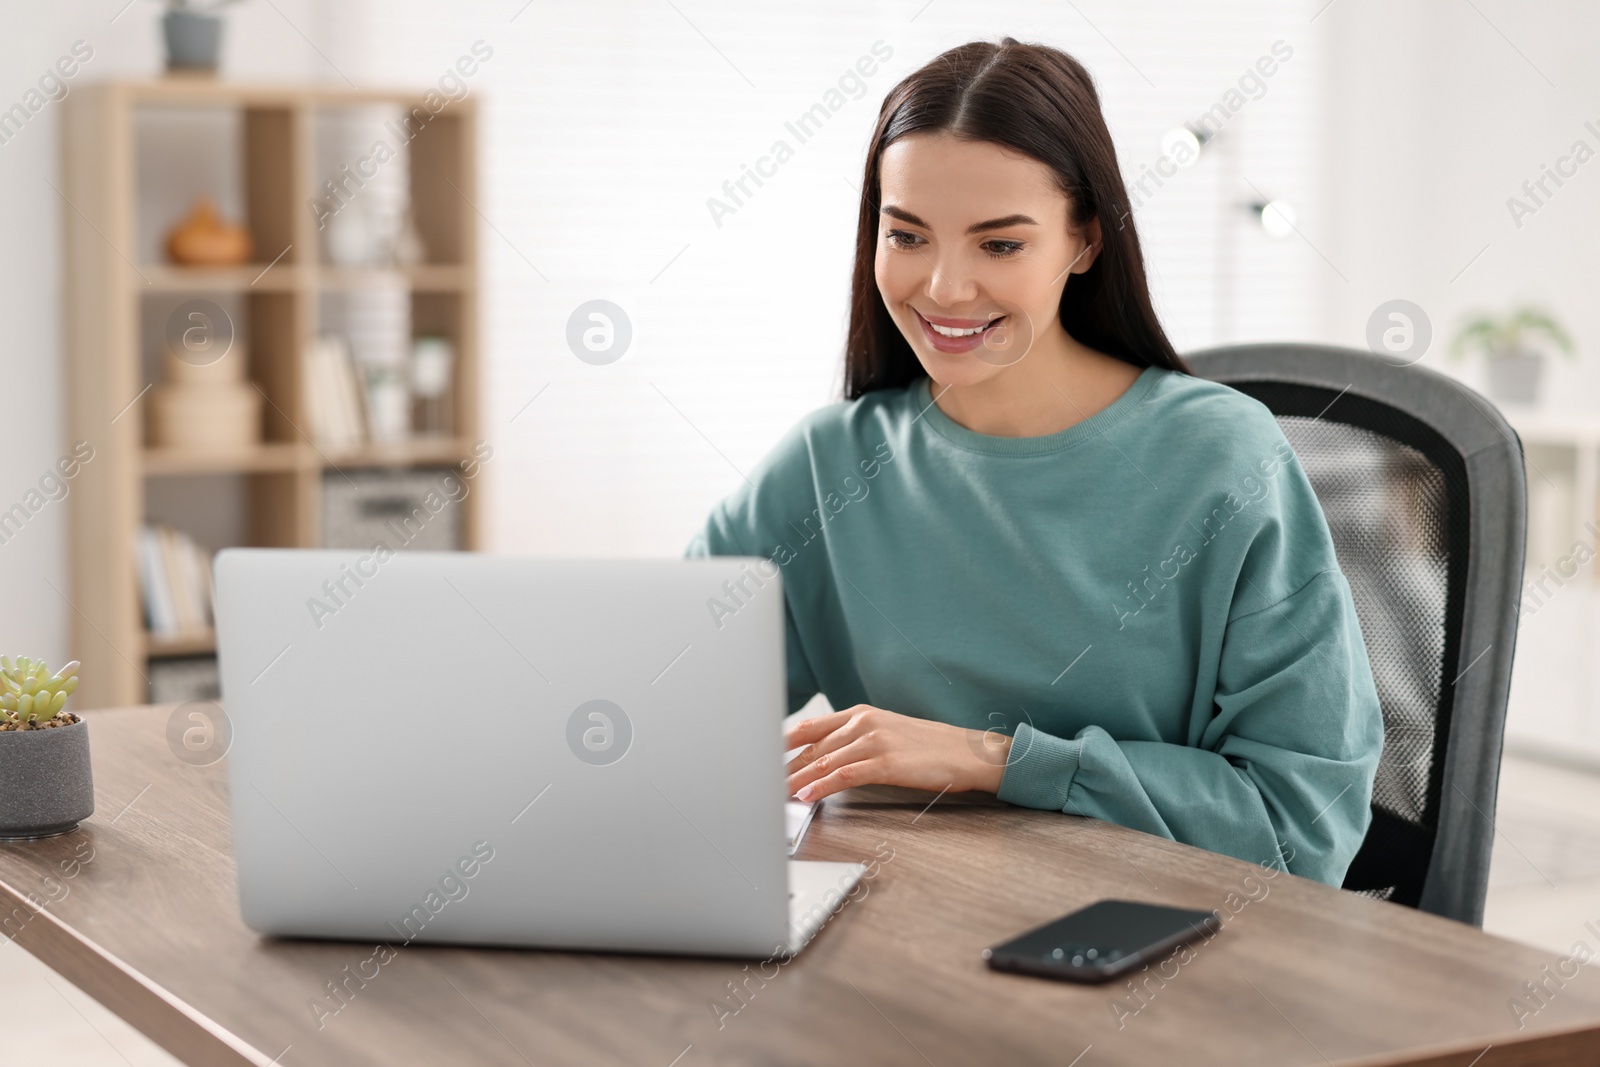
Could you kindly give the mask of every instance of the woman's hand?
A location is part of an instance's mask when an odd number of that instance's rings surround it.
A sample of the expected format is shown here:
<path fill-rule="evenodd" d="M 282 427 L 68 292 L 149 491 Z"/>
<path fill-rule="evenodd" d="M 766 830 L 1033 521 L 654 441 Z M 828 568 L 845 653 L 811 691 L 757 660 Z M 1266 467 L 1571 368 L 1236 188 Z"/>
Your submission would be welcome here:
<path fill-rule="evenodd" d="M 785 729 L 785 750 L 806 746 L 787 765 L 789 792 L 808 802 L 847 788 L 871 784 L 895 785 L 934 791 L 998 791 L 1013 738 L 997 732 L 967 729 L 901 714 L 864 704 L 797 722 Z"/>

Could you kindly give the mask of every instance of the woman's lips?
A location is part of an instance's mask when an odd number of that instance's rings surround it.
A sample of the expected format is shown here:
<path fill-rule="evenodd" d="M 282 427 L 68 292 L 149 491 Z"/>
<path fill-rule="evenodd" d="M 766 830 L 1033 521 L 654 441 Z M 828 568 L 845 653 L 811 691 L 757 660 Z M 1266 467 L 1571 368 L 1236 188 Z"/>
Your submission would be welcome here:
<path fill-rule="evenodd" d="M 989 320 L 939 319 L 937 325 L 954 329 L 969 329 L 983 327 L 970 335 L 958 337 L 948 337 L 936 331 L 929 319 L 912 309 L 918 320 L 924 336 L 932 347 L 941 352 L 955 354 L 969 352 L 984 345 L 988 333 L 995 325 L 1004 321 L 1005 315 Z"/>

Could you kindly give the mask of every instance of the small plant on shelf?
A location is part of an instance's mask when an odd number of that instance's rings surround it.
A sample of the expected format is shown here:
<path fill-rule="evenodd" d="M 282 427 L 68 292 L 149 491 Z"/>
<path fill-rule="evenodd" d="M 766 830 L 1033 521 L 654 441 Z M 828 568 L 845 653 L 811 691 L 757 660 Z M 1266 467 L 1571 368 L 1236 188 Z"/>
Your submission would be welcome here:
<path fill-rule="evenodd" d="M 1554 317 L 1537 307 L 1520 307 L 1502 316 L 1479 314 L 1463 325 L 1452 342 L 1450 353 L 1455 360 L 1471 354 L 1481 354 L 1486 359 L 1489 391 L 1492 398 L 1505 403 L 1530 405 L 1538 401 L 1545 351 L 1552 348 L 1570 359 L 1576 352 L 1571 338 Z"/>
<path fill-rule="evenodd" d="M 77 689 L 80 663 L 74 660 L 52 675 L 44 661 L 18 656 L 14 664 L 6 657 L 0 656 L 0 730 L 44 729 L 78 722 L 77 716 L 63 710 L 67 699 Z"/>
<path fill-rule="evenodd" d="M 1501 358 L 1539 351 L 1538 338 L 1542 337 L 1564 355 L 1571 356 L 1574 352 L 1573 342 L 1561 325 L 1548 313 L 1534 307 L 1523 307 L 1505 316 L 1479 315 L 1462 326 L 1452 346 L 1452 355 L 1458 358 L 1472 351 L 1478 351 L 1490 358 Z"/>

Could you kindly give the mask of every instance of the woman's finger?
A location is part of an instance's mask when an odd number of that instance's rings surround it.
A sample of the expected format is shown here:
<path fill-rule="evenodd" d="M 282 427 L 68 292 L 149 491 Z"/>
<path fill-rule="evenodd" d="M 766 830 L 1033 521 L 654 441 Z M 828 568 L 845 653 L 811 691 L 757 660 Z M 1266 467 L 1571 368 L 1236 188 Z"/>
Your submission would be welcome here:
<path fill-rule="evenodd" d="M 868 758 L 840 765 L 830 773 L 806 786 L 801 787 L 801 800 L 814 801 L 845 789 L 872 784 L 894 784 L 889 780 L 887 764 L 880 756 Z"/>
<path fill-rule="evenodd" d="M 819 740 L 850 720 L 856 709 L 852 708 L 807 718 L 786 725 L 784 733 L 785 752 Z"/>
<path fill-rule="evenodd" d="M 836 751 L 861 736 L 863 731 L 855 720 L 848 719 L 821 738 L 807 745 L 788 761 L 785 767 L 785 773 L 791 775 L 817 758 Z"/>
<path fill-rule="evenodd" d="M 801 766 L 791 772 L 787 784 L 791 794 L 797 794 L 799 790 L 809 784 L 825 777 L 834 771 L 850 764 L 874 757 L 882 752 L 879 739 L 862 736 L 847 739 L 843 744 L 803 762 Z M 848 732 L 840 729 L 834 736 Z"/>

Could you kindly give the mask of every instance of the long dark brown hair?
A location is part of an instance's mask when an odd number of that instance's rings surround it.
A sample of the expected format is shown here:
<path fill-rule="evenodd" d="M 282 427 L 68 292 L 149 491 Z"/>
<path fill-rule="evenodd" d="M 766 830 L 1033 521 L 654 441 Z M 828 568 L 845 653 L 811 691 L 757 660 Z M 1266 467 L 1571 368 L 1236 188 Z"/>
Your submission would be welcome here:
<path fill-rule="evenodd" d="M 905 385 L 925 374 L 911 347 L 890 316 L 876 285 L 874 263 L 879 224 L 881 159 L 886 148 L 904 135 L 942 131 L 966 140 L 993 143 L 1020 152 L 1050 167 L 1069 202 L 1074 226 L 1100 217 L 1103 248 L 1085 273 L 1069 277 L 1058 311 L 1065 331 L 1079 343 L 1137 366 L 1190 371 L 1161 328 L 1153 307 L 1131 209 L 1093 79 L 1081 64 L 1061 50 L 1005 38 L 999 43 L 973 42 L 946 51 L 896 85 L 883 102 L 868 152 L 863 179 L 845 363 L 845 397 L 852 400 L 872 390 Z"/>

